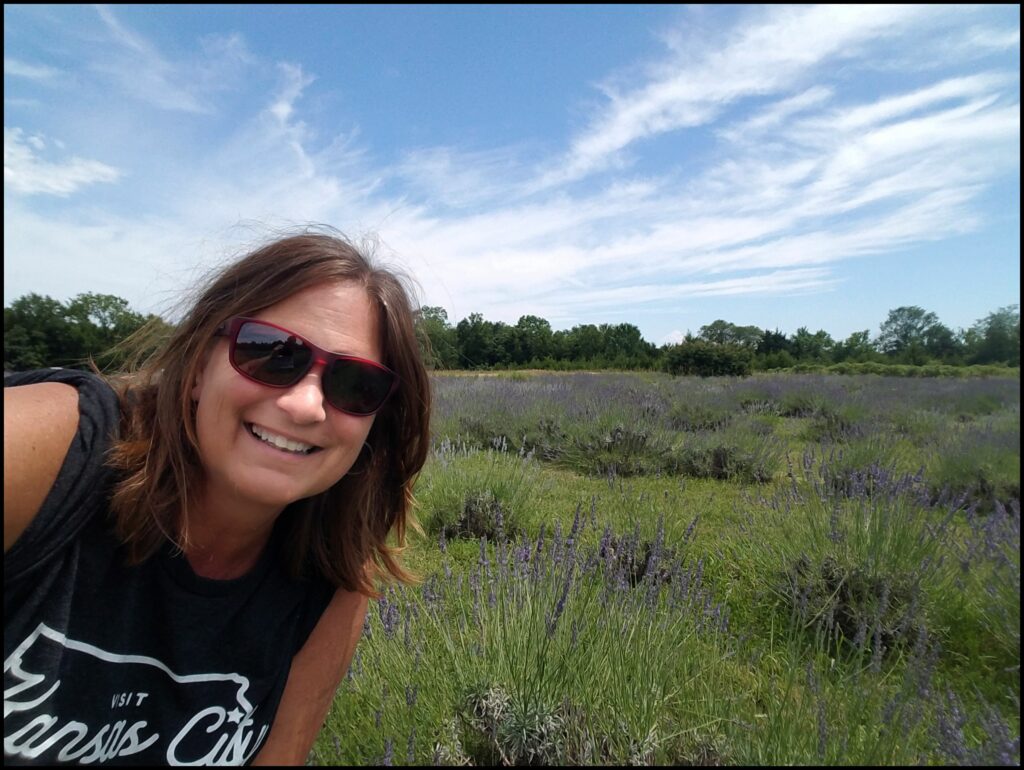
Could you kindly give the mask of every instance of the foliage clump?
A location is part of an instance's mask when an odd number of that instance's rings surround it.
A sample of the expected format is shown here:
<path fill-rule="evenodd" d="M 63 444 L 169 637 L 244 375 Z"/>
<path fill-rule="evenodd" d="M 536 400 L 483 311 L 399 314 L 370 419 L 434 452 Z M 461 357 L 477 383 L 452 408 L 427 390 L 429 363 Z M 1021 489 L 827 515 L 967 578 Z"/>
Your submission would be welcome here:
<path fill-rule="evenodd" d="M 878 659 L 917 638 L 924 630 L 919 611 L 918 587 L 910 577 L 898 574 L 887 575 L 875 574 L 855 564 L 844 563 L 830 554 L 813 561 L 803 554 L 785 573 L 785 583 L 782 588 L 791 612 L 804 628 L 847 648 L 850 652 L 871 650 Z"/>
<path fill-rule="evenodd" d="M 476 540 L 483 538 L 492 542 L 498 541 L 499 534 L 503 529 L 506 512 L 501 501 L 488 489 L 479 489 L 468 492 L 464 500 L 461 515 L 453 522 L 441 525 L 441 534 L 447 539 L 458 538 Z"/>
<path fill-rule="evenodd" d="M 520 455 L 509 453 L 502 444 L 485 453 L 446 441 L 435 447 L 433 462 L 429 463 L 417 488 L 417 498 L 421 512 L 419 516 L 427 532 L 437 537 L 497 541 L 506 536 L 515 537 L 524 530 L 523 517 L 537 490 L 535 462 L 530 454 Z"/>
<path fill-rule="evenodd" d="M 665 466 L 667 451 L 651 432 L 618 424 L 607 430 L 573 437 L 572 443 L 562 456 L 563 463 L 588 475 L 597 476 L 617 475 L 625 477 L 660 473 Z"/>
<path fill-rule="evenodd" d="M 564 716 L 565 708 L 548 704 L 538 700 L 530 701 L 510 694 L 499 685 L 488 685 L 471 690 L 465 698 L 462 717 L 468 729 L 464 744 L 473 764 L 480 766 L 536 766 L 564 763 L 568 723 Z"/>

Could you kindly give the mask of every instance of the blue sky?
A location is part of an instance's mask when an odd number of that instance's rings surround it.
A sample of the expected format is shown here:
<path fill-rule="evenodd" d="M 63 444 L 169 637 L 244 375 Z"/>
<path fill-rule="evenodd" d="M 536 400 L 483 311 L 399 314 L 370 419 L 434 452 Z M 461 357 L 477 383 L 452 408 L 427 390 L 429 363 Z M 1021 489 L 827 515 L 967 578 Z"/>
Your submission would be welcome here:
<path fill-rule="evenodd" d="M 59 6 L 4 6 L 4 302 L 34 291 L 64 300 L 85 291 L 122 295 L 137 310 L 173 316 L 174 303 L 201 275 L 282 229 L 324 222 L 358 240 L 375 238 L 378 257 L 413 276 L 421 304 L 444 306 L 452 324 L 474 312 L 512 324 L 528 313 L 548 319 L 556 330 L 584 323 L 633 323 L 656 345 L 718 319 L 792 333 L 802 325 L 840 338 L 867 328 L 874 336 L 891 308 L 918 304 L 955 330 L 1020 299 L 1020 15 L 1018 6 Z"/>

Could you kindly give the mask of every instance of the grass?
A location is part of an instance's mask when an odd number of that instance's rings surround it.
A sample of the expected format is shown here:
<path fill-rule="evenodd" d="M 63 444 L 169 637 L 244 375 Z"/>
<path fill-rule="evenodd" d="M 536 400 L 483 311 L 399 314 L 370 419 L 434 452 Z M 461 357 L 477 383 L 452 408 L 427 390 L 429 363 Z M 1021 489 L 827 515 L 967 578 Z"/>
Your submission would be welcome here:
<path fill-rule="evenodd" d="M 646 377 L 532 374 L 528 378 L 440 378 L 435 450 L 416 490 L 427 535 L 410 541 L 406 563 L 426 578 L 420 586 L 390 590 L 371 610 L 355 659 L 309 760 L 316 764 L 1019 764 L 1019 397 L 1015 382 L 900 380 L 812 375 L 704 381 Z M 766 474 L 708 473 L 678 462 L 683 447 L 744 447 L 767 455 Z M 724 413 L 714 428 L 679 418 Z M 979 468 L 992 479 L 982 495 L 974 485 Z"/>

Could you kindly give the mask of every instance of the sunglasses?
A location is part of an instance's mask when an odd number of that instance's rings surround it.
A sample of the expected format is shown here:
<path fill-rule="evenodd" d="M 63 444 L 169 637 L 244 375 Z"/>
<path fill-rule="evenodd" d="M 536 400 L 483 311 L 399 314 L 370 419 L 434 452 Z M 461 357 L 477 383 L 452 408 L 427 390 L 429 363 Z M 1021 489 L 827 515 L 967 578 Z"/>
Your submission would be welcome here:
<path fill-rule="evenodd" d="M 331 406 L 345 413 L 358 416 L 368 416 L 378 411 L 397 388 L 400 379 L 396 373 L 376 362 L 352 356 L 333 353 L 322 349 L 295 333 L 270 323 L 237 316 L 219 327 L 215 335 L 229 337 L 229 360 L 235 370 L 247 379 L 269 387 L 288 388 L 300 381 L 315 364 L 323 364 L 322 385 L 325 399 Z"/>

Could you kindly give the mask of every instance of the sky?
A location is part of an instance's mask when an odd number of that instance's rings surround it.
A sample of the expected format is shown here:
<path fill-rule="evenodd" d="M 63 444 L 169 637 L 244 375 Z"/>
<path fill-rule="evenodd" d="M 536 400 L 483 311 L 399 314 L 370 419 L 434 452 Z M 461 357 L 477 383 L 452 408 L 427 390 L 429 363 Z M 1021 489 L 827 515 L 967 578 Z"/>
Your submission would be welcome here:
<path fill-rule="evenodd" d="M 410 276 L 417 303 L 444 308 L 452 325 L 473 313 L 510 324 L 534 314 L 560 330 L 587 323 L 633 323 L 650 343 L 665 344 L 718 319 L 791 333 L 803 325 L 841 339 L 864 329 L 876 336 L 890 309 L 916 304 L 954 330 L 965 327 L 1020 298 L 1020 6 L 641 6 L 273 6 L 4 6 L 4 304 L 33 291 L 63 301 L 83 292 L 115 294 L 139 311 L 173 318 L 182 295 L 208 273 L 273 236 L 312 224 L 332 226 Z"/>

